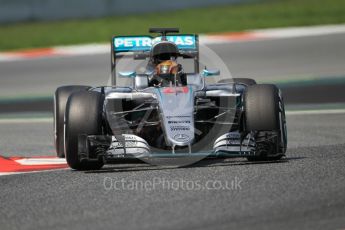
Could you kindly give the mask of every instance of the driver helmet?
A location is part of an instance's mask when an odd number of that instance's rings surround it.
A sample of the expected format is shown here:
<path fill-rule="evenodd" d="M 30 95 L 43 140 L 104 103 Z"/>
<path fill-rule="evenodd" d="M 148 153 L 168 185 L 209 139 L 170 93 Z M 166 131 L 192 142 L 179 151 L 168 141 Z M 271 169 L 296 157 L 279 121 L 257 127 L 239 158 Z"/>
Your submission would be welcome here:
<path fill-rule="evenodd" d="M 177 46 L 175 43 L 168 41 L 162 41 L 158 43 L 157 43 L 152 47 L 151 51 L 151 55 L 153 63 L 156 65 L 160 64 L 162 62 L 169 60 L 174 60 L 178 57 L 179 51 Z"/>

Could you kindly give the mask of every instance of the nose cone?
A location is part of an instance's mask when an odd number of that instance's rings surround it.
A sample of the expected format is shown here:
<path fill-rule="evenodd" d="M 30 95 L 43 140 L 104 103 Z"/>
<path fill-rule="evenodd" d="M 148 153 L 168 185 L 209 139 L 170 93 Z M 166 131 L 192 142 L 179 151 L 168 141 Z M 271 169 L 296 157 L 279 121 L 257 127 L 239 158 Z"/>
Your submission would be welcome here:
<path fill-rule="evenodd" d="M 182 89 L 187 87 L 164 87 L 162 88 L 157 88 L 159 105 L 160 110 L 164 127 L 163 129 L 165 133 L 167 140 L 171 146 L 186 146 L 191 144 L 194 140 L 194 134 L 195 130 L 194 125 L 194 95 L 193 90 L 188 88 L 188 90 Z"/>

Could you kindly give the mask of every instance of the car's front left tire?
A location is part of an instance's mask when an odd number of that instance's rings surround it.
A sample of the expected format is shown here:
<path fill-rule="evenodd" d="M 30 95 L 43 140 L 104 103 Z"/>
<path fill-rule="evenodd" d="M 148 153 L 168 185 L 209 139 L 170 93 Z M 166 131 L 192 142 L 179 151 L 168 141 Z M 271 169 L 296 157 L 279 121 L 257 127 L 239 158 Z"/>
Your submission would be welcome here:
<path fill-rule="evenodd" d="M 65 117 L 65 148 L 66 160 L 68 164 L 72 169 L 81 170 L 96 170 L 101 168 L 104 164 L 102 161 L 80 161 L 78 154 L 78 141 L 79 135 L 102 135 L 102 111 L 103 107 L 104 97 L 101 93 L 92 91 L 80 91 L 75 93 L 74 93 L 69 97 L 66 108 Z"/>
<path fill-rule="evenodd" d="M 259 84 L 248 86 L 244 94 L 245 128 L 247 132 L 256 132 L 257 148 L 257 152 L 260 153 L 256 156 L 247 157 L 251 161 L 266 160 L 279 160 L 284 156 L 286 149 L 287 139 L 284 103 L 280 90 L 274 84 Z"/>

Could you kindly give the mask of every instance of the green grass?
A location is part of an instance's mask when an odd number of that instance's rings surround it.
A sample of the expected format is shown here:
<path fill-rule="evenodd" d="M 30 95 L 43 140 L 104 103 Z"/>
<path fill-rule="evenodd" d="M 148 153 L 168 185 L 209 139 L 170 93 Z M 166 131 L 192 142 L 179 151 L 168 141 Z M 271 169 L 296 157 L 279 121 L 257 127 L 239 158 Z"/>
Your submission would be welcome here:
<path fill-rule="evenodd" d="M 181 32 L 190 33 L 211 33 L 227 31 L 238 31 L 250 29 L 263 28 L 297 26 L 345 23 L 345 0 L 263 0 L 257 3 L 221 6 L 196 9 L 189 9 L 170 12 L 126 16 L 108 17 L 99 19 L 77 20 L 70 20 L 55 22 L 34 22 L 4 25 L 0 25 L 0 50 L 8 50 L 39 47 L 85 43 L 102 42 L 108 41 L 113 34 L 125 35 L 134 34 L 146 34 L 149 27 L 180 27 Z"/>

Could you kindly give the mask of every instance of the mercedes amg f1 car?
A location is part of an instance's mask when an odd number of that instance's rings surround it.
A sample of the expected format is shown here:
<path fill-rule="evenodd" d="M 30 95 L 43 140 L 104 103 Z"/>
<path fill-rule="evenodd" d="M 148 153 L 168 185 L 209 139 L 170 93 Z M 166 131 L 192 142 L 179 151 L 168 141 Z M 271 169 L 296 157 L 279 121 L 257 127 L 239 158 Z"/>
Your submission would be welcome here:
<path fill-rule="evenodd" d="M 91 170 L 100 169 L 104 164 L 125 159 L 138 159 L 155 164 L 179 158 L 179 164 L 189 164 L 206 157 L 246 157 L 249 161 L 268 160 L 278 160 L 285 154 L 287 146 L 287 133 L 283 98 L 280 90 L 274 84 L 257 84 L 254 79 L 226 77 L 215 82 L 210 81 L 221 73 L 217 70 L 210 70 L 205 67 L 200 71 L 198 34 L 179 34 L 177 28 L 152 28 L 149 32 L 159 34 L 155 36 L 113 36 L 111 42 L 111 85 L 98 87 L 72 85 L 59 87 L 55 92 L 54 103 L 55 146 L 58 157 L 66 157 L 69 167 L 79 170 Z M 125 71 L 118 71 L 119 62 L 130 63 L 140 59 L 144 66 L 126 64 L 133 70 Z M 193 64 L 189 73 L 177 60 L 191 60 Z M 125 81 L 125 86 L 121 86 L 121 81 Z"/>

